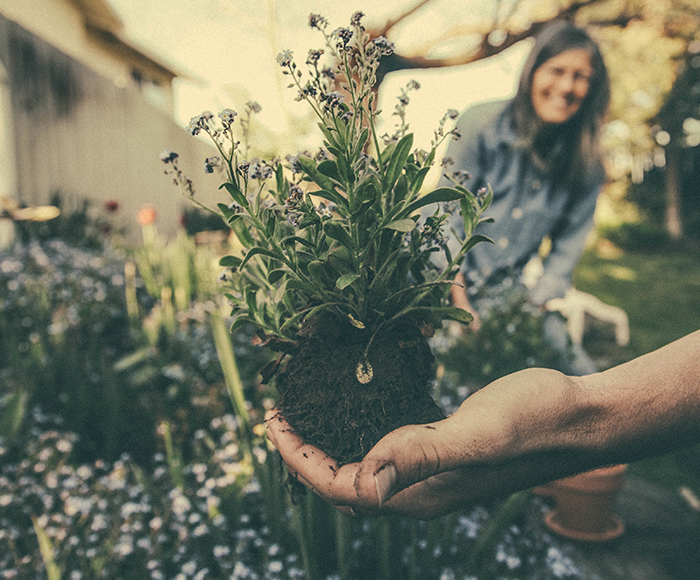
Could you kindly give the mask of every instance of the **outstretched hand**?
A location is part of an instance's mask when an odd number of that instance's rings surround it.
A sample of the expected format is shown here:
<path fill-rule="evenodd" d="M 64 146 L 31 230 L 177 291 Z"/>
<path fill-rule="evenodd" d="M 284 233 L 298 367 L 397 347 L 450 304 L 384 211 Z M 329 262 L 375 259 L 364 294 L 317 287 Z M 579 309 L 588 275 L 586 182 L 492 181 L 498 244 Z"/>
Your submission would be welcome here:
<path fill-rule="evenodd" d="M 454 415 L 440 421 L 422 425 L 408 425 L 393 431 L 380 440 L 361 462 L 341 465 L 318 448 L 303 441 L 276 410 L 269 411 L 266 417 L 268 437 L 278 450 L 293 476 L 324 499 L 345 513 L 370 512 L 392 512 L 422 519 L 437 517 L 478 502 L 495 498 L 554 479 L 562 474 L 550 466 L 541 452 L 541 443 L 549 436 L 548 429 L 557 429 L 557 418 L 543 402 L 543 388 L 550 404 L 555 408 L 571 395 L 570 379 L 554 371 L 533 369 L 515 374 L 495 382 L 468 398 Z M 520 417 L 527 412 L 534 413 L 523 426 Z M 529 430 L 525 439 L 521 427 Z"/>

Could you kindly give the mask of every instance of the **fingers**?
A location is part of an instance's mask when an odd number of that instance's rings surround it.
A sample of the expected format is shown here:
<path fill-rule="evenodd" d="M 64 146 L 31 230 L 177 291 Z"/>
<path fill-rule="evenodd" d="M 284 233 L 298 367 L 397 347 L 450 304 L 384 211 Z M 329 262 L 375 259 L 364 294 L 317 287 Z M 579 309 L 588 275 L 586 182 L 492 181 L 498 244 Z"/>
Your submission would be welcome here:
<path fill-rule="evenodd" d="M 400 428 L 387 435 L 370 451 L 362 462 L 338 466 L 337 462 L 315 446 L 307 444 L 295 433 L 281 415 L 273 411 L 267 414 L 268 437 L 278 450 L 289 470 L 300 482 L 347 515 L 380 511 L 392 512 L 426 519 L 447 513 L 460 499 L 464 486 L 456 483 L 454 474 L 443 473 L 452 463 L 439 439 L 450 435 L 449 427 L 440 422 L 426 425 L 413 425 Z"/>
<path fill-rule="evenodd" d="M 444 428 L 439 422 L 426 425 L 411 425 L 399 428 L 385 436 L 366 456 L 358 468 L 354 485 L 358 498 L 366 505 L 380 507 L 397 493 L 442 471 L 447 464 L 441 454 L 441 444 L 439 439 Z"/>
<path fill-rule="evenodd" d="M 355 475 L 360 464 L 354 463 L 341 466 L 332 458 L 318 448 L 303 441 L 276 410 L 267 411 L 265 418 L 267 426 L 267 436 L 280 453 L 291 474 L 307 487 L 335 506 L 344 506 L 357 503 L 357 498 L 354 487 Z"/>

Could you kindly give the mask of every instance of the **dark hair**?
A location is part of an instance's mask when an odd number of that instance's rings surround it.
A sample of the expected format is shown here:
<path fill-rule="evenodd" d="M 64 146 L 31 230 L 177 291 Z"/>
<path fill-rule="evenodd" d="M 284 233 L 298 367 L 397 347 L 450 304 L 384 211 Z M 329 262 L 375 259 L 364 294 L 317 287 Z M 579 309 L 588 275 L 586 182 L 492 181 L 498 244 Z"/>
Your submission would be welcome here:
<path fill-rule="evenodd" d="M 518 90 L 511 104 L 515 132 L 519 136 L 518 145 L 531 152 L 534 162 L 542 168 L 553 173 L 556 178 L 568 183 L 573 183 L 587 175 L 589 170 L 600 162 L 600 153 L 598 145 L 599 132 L 609 104 L 610 92 L 608 73 L 597 43 L 584 30 L 564 21 L 557 21 L 544 28 L 536 38 L 535 44 L 527 60 L 520 78 Z M 532 82 L 535 71 L 548 60 L 566 50 L 585 48 L 589 53 L 593 71 L 587 95 L 575 115 L 560 126 L 547 128 L 534 111 L 531 94 Z"/>

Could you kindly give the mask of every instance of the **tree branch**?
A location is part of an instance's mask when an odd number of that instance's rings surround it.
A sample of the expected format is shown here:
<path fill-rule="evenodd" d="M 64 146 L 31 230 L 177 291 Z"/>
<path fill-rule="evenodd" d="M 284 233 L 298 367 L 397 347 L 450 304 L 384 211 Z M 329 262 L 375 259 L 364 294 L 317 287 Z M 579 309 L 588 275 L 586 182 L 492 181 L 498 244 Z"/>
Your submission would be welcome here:
<path fill-rule="evenodd" d="M 464 65 L 493 56 L 500 53 L 521 41 L 537 35 L 546 25 L 555 20 L 572 20 L 580 10 L 605 0 L 580 0 L 560 10 L 554 17 L 544 20 L 534 22 L 527 28 L 517 32 L 505 31 L 505 39 L 495 47 L 488 40 L 490 34 L 472 29 L 465 29 L 463 34 L 478 34 L 483 39 L 477 46 L 469 50 L 460 52 L 448 57 L 440 58 L 432 58 L 419 55 L 411 56 L 395 53 L 382 59 L 377 75 L 377 86 L 388 73 L 403 70 L 437 68 Z M 383 35 L 397 23 L 432 0 L 423 0 L 399 17 L 389 22 L 379 31 L 368 31 L 373 36 Z M 621 15 L 616 18 L 610 20 L 590 22 L 591 26 L 616 26 L 625 27 L 630 21 L 641 18 L 636 15 Z"/>

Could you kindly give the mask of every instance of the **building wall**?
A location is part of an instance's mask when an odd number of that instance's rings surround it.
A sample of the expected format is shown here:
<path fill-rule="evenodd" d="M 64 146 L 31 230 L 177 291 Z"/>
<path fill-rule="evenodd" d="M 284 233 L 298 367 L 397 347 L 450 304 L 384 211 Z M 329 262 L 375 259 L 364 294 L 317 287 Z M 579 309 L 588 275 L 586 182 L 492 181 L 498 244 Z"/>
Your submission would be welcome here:
<path fill-rule="evenodd" d="M 85 14 L 81 11 L 76 3 L 70 0 L 0 0 L 0 15 L 18 24 L 25 29 L 102 76 L 113 81 L 119 88 L 135 84 L 133 70 L 139 70 L 143 91 L 155 96 L 155 102 L 165 110 L 171 112 L 173 108 L 172 75 L 155 66 L 148 66 L 146 58 L 136 62 L 129 50 L 118 50 L 125 47 L 119 42 L 106 42 L 104 37 L 109 35 L 86 26 Z"/>
<path fill-rule="evenodd" d="M 192 137 L 167 114 L 146 101 L 135 86 L 120 87 L 13 22 L 0 16 L 0 58 L 9 86 L 12 125 L 6 135 L 14 134 L 17 189 L 13 196 L 30 205 L 45 205 L 54 193 L 93 200 L 95 208 L 108 200 L 117 200 L 130 223 L 137 209 L 147 203 L 157 207 L 159 229 L 170 234 L 178 227 L 180 211 L 189 205 L 164 174 L 160 154 L 165 148 L 180 153 L 183 169 L 195 182 L 198 198 L 211 206 L 221 199 L 218 177 L 203 175 L 204 158 L 214 154 L 214 147 Z"/>

